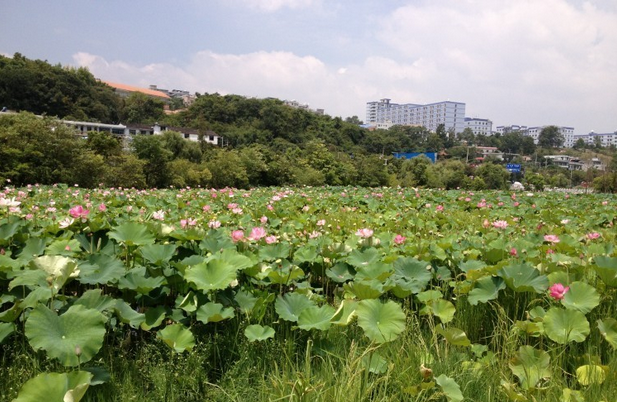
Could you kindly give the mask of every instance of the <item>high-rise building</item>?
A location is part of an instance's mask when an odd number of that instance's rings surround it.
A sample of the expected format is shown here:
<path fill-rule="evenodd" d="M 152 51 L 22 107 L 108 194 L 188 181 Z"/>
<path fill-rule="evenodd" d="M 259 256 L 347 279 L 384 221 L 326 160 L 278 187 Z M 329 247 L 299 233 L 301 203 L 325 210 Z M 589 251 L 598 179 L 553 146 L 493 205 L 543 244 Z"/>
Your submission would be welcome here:
<path fill-rule="evenodd" d="M 465 103 L 447 101 L 428 104 L 401 104 L 391 103 L 389 99 L 385 98 L 378 101 L 367 102 L 366 117 L 366 123 L 369 124 L 389 123 L 395 125 L 423 126 L 431 131 L 436 131 L 438 126 L 443 124 L 446 130 L 454 130 L 455 134 L 463 131 L 465 127 Z"/>

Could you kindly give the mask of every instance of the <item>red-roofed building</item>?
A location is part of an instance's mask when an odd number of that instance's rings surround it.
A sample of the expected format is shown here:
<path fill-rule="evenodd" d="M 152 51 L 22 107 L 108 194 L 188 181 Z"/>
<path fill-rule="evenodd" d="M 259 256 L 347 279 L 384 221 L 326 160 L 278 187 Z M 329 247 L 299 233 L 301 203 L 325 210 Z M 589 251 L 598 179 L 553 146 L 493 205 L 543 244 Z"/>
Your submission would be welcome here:
<path fill-rule="evenodd" d="M 132 86 L 124 84 L 117 83 L 106 81 L 101 81 L 113 88 L 117 94 L 124 97 L 128 97 L 132 93 L 136 92 L 141 93 L 154 98 L 162 100 L 166 102 L 170 101 L 170 96 L 163 92 L 156 90 L 137 87 Z"/>

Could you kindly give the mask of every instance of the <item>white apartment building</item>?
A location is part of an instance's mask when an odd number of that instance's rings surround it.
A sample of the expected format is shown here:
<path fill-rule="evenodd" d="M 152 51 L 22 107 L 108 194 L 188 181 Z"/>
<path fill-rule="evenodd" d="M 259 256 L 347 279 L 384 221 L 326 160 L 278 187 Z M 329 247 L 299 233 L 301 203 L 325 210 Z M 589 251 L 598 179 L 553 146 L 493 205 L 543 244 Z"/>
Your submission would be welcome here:
<path fill-rule="evenodd" d="M 475 118 L 465 117 L 464 122 L 465 124 L 465 128 L 470 128 L 475 135 L 486 135 L 484 136 L 492 135 L 492 121 L 487 119 Z"/>
<path fill-rule="evenodd" d="M 459 133 L 463 131 L 465 127 L 465 103 L 447 101 L 428 104 L 401 104 L 391 103 L 389 98 L 385 98 L 378 101 L 367 102 L 366 119 L 366 124 L 376 125 L 380 123 L 390 123 L 393 125 L 398 125 L 423 126 L 431 131 L 436 131 L 440 124 L 444 124 L 445 129 L 449 130 L 453 129 L 455 133 Z"/>
<path fill-rule="evenodd" d="M 538 144 L 539 136 L 541 132 L 546 126 L 539 126 L 531 127 L 519 125 L 512 125 L 508 126 L 496 126 L 496 132 L 502 135 L 505 134 L 518 131 L 519 132 L 526 136 L 532 137 L 535 144 Z M 560 132 L 564 138 L 564 147 L 572 147 L 572 146 L 576 140 L 575 139 L 573 143 L 574 131 L 574 127 L 557 126 Z"/>
<path fill-rule="evenodd" d="M 564 146 L 569 147 L 573 147 L 576 142 L 580 139 L 584 140 L 586 144 L 591 145 L 595 145 L 596 138 L 599 138 L 601 146 L 604 147 L 617 146 L 617 131 L 613 133 L 595 133 L 593 131 L 587 134 L 582 134 L 572 135 L 569 142 Z"/>

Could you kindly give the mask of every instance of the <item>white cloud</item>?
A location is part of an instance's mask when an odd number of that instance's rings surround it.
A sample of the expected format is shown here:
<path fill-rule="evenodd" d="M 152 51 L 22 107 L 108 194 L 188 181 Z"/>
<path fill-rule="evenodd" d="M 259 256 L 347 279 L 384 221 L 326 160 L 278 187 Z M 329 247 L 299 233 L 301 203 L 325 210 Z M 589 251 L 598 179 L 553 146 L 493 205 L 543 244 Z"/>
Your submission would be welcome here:
<path fill-rule="evenodd" d="M 468 115 L 489 118 L 496 124 L 546 124 L 573 125 L 579 134 L 589 130 L 617 131 L 614 108 L 617 103 L 617 60 L 614 56 L 617 45 L 617 14 L 600 10 L 587 1 L 577 8 L 564 0 L 529 1 L 483 0 L 436 0 L 401 7 L 382 20 L 375 35 L 383 42 L 380 49 L 369 49 L 360 63 L 334 66 L 315 56 L 300 56 L 293 52 L 259 51 L 242 54 L 224 54 L 206 50 L 196 53 L 186 65 L 163 63 L 135 65 L 120 61 L 109 61 L 100 56 L 84 53 L 74 54 L 75 63 L 90 69 L 94 75 L 102 79 L 147 87 L 153 83 L 162 88 L 248 96 L 294 99 L 313 108 L 324 108 L 329 115 L 346 117 L 356 115 L 364 119 L 366 102 L 386 97 L 397 103 L 426 103 L 448 100 L 466 102 Z M 315 3 L 308 0 L 262 0 L 253 4 L 272 11 L 278 7 L 306 6 Z"/>
<path fill-rule="evenodd" d="M 297 9 L 310 7 L 320 3 L 320 0 L 243 0 L 241 1 L 250 7 L 258 9 L 268 12 L 272 12 L 277 11 L 283 8 Z"/>
<path fill-rule="evenodd" d="M 408 86 L 425 97 L 432 93 L 434 102 L 448 96 L 467 103 L 467 110 L 495 120 L 500 124 L 520 123 L 525 124 L 574 124 L 573 117 L 588 114 L 586 119 L 576 119 L 589 124 L 593 119 L 606 120 L 612 113 L 609 105 L 617 102 L 617 66 L 614 55 L 617 44 L 617 14 L 599 10 L 587 1 L 578 8 L 563 0 L 529 1 L 461 0 L 442 0 L 401 7 L 383 20 L 378 36 L 404 59 L 423 62 L 425 66 L 417 72 L 431 78 L 426 84 L 411 81 Z M 400 102 L 411 102 L 415 99 L 396 99 Z"/>

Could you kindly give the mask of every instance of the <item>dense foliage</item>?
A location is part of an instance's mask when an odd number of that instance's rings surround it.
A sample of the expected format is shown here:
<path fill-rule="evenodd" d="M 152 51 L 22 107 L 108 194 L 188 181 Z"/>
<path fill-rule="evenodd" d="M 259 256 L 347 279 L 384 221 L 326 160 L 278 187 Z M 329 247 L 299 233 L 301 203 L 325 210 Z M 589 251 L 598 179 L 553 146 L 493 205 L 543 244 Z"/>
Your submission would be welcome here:
<path fill-rule="evenodd" d="M 247 191 L 192 189 L 170 190 L 84 189 L 59 185 L 52 187 L 5 188 L 0 197 L 0 359 L 7 369 L 0 372 L 2 398 L 20 401 L 39 401 L 43 389 L 48 399 L 95 400 L 296 400 L 439 400 L 458 401 L 613 400 L 617 367 L 617 273 L 615 197 L 603 195 L 566 195 L 559 193 L 526 193 L 340 188 L 266 188 Z M 159 364 L 176 369 L 156 379 L 140 365 L 154 368 Z M 121 376 L 135 373 L 136 382 L 124 382 Z M 132 364 L 134 371 L 117 371 Z"/>

